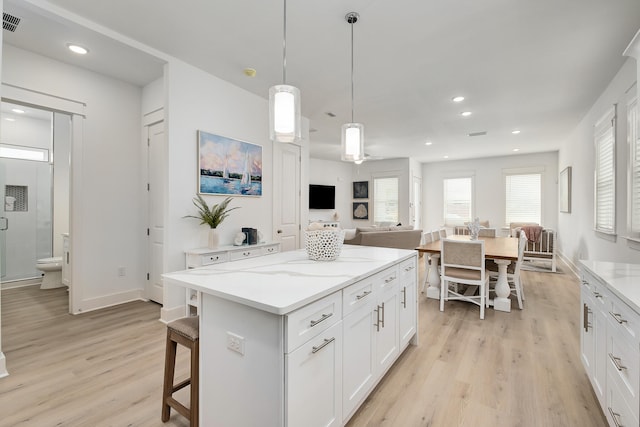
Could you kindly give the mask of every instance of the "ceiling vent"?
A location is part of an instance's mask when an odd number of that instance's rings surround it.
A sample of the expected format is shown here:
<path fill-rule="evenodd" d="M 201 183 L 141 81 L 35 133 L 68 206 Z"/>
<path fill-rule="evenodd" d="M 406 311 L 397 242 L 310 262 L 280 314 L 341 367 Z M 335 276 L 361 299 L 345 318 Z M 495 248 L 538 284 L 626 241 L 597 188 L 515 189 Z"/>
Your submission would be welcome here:
<path fill-rule="evenodd" d="M 3 30 L 7 30 L 11 32 L 15 32 L 21 20 L 22 19 L 12 15 L 11 15 L 5 12 L 3 12 Z"/>
<path fill-rule="evenodd" d="M 470 137 L 483 136 L 487 134 L 487 131 L 478 131 L 480 132 L 476 132 L 468 133 L 467 135 Z"/>

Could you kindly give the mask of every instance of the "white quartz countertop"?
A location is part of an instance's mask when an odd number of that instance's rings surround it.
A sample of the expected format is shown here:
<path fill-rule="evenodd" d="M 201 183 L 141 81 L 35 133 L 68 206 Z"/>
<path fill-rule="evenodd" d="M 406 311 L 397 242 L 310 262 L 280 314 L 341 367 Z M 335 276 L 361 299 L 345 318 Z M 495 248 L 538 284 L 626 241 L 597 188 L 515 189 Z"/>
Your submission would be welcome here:
<path fill-rule="evenodd" d="M 609 289 L 620 298 L 635 311 L 640 315 L 640 264 L 632 264 L 609 262 L 600 261 L 580 260 L 580 263 L 593 274 L 607 284 Z"/>
<path fill-rule="evenodd" d="M 279 315 L 286 314 L 345 287 L 363 278 L 380 271 L 396 263 L 418 255 L 414 250 L 384 248 L 349 245 L 344 245 L 340 256 L 334 261 L 325 262 L 309 260 L 304 249 L 267 255 L 259 257 L 217 264 L 181 271 L 163 274 L 165 284 L 175 285 L 196 290 Z"/>

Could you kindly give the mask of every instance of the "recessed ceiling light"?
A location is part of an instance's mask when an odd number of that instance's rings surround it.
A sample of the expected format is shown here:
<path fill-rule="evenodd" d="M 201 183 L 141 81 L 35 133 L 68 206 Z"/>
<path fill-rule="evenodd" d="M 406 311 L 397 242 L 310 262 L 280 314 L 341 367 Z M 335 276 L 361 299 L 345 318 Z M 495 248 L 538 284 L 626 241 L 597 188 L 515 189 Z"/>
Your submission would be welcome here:
<path fill-rule="evenodd" d="M 13 112 L 19 114 L 24 114 L 25 112 L 26 111 L 16 108 L 15 108 L 11 110 Z"/>
<path fill-rule="evenodd" d="M 462 116 L 467 117 L 471 115 L 473 113 L 469 111 L 465 111 L 465 112 L 460 113 Z"/>
<path fill-rule="evenodd" d="M 449 157 L 450 156 L 446 155 L 442 157 L 445 159 L 448 159 Z"/>
<path fill-rule="evenodd" d="M 518 134 L 522 131 L 518 130 L 513 130 L 511 133 L 515 135 L 516 134 Z"/>
<path fill-rule="evenodd" d="M 243 71 L 246 76 L 249 77 L 255 77 L 257 72 L 256 71 L 255 69 L 251 68 L 245 68 Z"/>
<path fill-rule="evenodd" d="M 521 149 L 517 148 L 514 148 L 513 151 L 515 152 L 517 152 Z"/>
<path fill-rule="evenodd" d="M 429 146 L 433 144 L 431 141 L 428 141 L 424 143 L 426 144 L 424 145 Z"/>
<path fill-rule="evenodd" d="M 83 47 L 79 45 L 73 44 L 67 44 L 68 49 L 77 54 L 84 55 L 88 53 L 88 49 Z"/>
<path fill-rule="evenodd" d="M 6 121 L 14 122 L 16 120 L 13 118 L 5 118 Z"/>
<path fill-rule="evenodd" d="M 456 102 L 461 102 L 466 98 L 462 96 L 457 96 L 451 99 L 453 100 L 451 101 Z"/>

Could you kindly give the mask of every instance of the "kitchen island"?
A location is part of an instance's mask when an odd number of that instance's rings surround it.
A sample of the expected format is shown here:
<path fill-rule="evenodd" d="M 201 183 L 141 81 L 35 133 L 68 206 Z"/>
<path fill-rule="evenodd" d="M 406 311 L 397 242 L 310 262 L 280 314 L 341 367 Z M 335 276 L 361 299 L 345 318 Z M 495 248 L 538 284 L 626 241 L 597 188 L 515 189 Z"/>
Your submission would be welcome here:
<path fill-rule="evenodd" d="M 165 284 L 198 291 L 200 324 L 200 424 L 208 426 L 311 426 L 344 425 L 410 342 L 417 345 L 417 251 L 345 245 L 339 258 L 330 262 L 310 261 L 303 249 L 165 274 Z"/>

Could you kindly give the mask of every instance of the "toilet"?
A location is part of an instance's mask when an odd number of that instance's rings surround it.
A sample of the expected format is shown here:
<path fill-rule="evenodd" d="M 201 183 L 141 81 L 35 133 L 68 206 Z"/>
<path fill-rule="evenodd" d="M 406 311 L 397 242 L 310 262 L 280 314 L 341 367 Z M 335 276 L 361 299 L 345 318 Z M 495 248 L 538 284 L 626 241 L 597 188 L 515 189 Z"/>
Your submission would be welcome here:
<path fill-rule="evenodd" d="M 45 258 L 37 260 L 36 268 L 44 273 L 41 285 L 41 289 L 51 289 L 65 286 L 62 282 L 62 269 L 63 261 L 62 257 L 53 257 L 51 258 Z"/>

